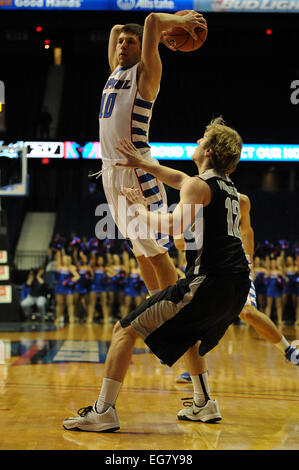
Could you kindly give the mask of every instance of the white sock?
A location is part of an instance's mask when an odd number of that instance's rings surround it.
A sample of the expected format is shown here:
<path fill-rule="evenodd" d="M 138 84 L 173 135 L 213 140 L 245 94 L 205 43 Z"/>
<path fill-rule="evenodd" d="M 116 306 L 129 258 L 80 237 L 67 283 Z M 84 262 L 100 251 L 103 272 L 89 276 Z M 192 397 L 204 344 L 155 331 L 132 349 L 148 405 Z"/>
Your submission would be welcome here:
<path fill-rule="evenodd" d="M 157 289 L 150 290 L 148 291 L 150 295 L 151 296 L 161 291 L 160 290 L 159 288 L 155 288 Z"/>
<path fill-rule="evenodd" d="M 208 373 L 207 371 L 202 374 L 197 375 L 195 376 L 191 376 L 194 392 L 194 398 L 193 396 L 194 401 L 197 406 L 204 406 L 206 403 L 210 398 L 210 391 L 208 379 Z"/>
<path fill-rule="evenodd" d="M 112 379 L 107 378 L 103 378 L 102 384 L 99 396 L 96 403 L 96 408 L 99 413 L 105 412 L 110 406 L 114 406 L 122 385 L 122 383 Z"/>
<path fill-rule="evenodd" d="M 274 345 L 284 353 L 285 353 L 286 350 L 290 345 L 284 336 L 283 335 L 281 341 L 277 342 L 279 343 L 274 343 Z"/>

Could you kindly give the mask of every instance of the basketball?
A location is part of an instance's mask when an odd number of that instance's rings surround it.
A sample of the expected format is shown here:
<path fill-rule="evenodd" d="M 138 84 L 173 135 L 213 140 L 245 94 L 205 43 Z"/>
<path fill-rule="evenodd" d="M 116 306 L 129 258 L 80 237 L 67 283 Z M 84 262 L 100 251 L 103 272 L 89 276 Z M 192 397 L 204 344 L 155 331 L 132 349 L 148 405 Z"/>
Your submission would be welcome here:
<path fill-rule="evenodd" d="M 195 32 L 198 37 L 197 41 L 184 29 L 180 27 L 174 27 L 168 30 L 167 31 L 167 40 L 170 45 L 174 46 L 176 50 L 187 52 L 191 52 L 196 50 L 200 48 L 204 43 L 207 37 L 208 32 L 207 27 L 202 26 L 195 28 Z M 179 15 L 181 16 L 185 15 L 192 10 L 182 10 L 175 13 L 175 15 Z"/>

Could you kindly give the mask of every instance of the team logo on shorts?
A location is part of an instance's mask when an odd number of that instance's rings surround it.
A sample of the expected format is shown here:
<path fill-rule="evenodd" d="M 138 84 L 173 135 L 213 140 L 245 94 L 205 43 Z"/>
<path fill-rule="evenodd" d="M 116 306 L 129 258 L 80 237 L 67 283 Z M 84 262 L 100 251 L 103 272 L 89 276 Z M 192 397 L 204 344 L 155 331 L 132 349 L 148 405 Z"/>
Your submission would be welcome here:
<path fill-rule="evenodd" d="M 120 9 L 125 10 L 130 10 L 134 8 L 136 3 L 136 0 L 117 0 L 117 5 Z"/>

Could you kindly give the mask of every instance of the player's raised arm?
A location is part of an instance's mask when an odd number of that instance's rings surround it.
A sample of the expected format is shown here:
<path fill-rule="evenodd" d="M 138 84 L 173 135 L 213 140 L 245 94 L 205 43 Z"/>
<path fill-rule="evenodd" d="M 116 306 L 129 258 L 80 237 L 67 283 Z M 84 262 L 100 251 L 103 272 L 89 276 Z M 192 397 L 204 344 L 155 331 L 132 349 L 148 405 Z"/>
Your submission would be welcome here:
<path fill-rule="evenodd" d="M 139 189 L 123 188 L 122 193 L 131 203 L 135 205 L 136 213 L 141 218 L 147 223 L 148 227 L 156 227 L 158 232 L 170 235 L 175 238 L 180 238 L 189 225 L 194 221 L 202 206 L 208 205 L 212 199 L 211 190 L 208 184 L 199 178 L 189 178 L 183 183 L 180 193 L 180 200 L 173 212 L 162 213 L 158 211 L 149 211 L 142 200 L 142 196 Z"/>
<path fill-rule="evenodd" d="M 199 12 L 192 11 L 186 15 L 182 16 L 166 13 L 150 13 L 145 20 L 142 47 L 142 53 L 139 71 L 138 89 L 142 97 L 147 100 L 155 99 L 160 83 L 162 71 L 162 65 L 158 49 L 159 44 L 162 36 L 162 32 L 175 26 L 179 26 L 187 30 L 195 38 L 197 37 L 194 31 L 196 27 L 206 23 L 203 17 Z"/>
<path fill-rule="evenodd" d="M 118 63 L 116 51 L 116 47 L 121 28 L 124 26 L 122 25 L 117 24 L 112 27 L 110 33 L 108 45 L 108 59 L 111 72 L 117 67 Z"/>

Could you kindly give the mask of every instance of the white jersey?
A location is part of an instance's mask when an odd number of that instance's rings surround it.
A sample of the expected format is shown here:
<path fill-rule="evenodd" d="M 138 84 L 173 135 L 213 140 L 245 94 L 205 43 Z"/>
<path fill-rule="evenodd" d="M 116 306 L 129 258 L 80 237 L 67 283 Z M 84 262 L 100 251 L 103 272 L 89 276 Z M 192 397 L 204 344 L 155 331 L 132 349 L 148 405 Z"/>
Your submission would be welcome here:
<path fill-rule="evenodd" d="M 101 102 L 99 119 L 100 129 L 100 141 L 103 163 L 104 167 L 113 165 L 118 161 L 123 161 L 124 157 L 121 153 L 115 150 L 115 146 L 119 143 L 120 139 L 125 138 L 133 142 L 136 148 L 143 152 L 150 158 L 150 148 L 148 142 L 149 128 L 153 104 L 155 100 L 147 101 L 142 98 L 137 89 L 137 72 L 138 64 L 130 67 L 118 67 L 110 76 L 104 88 Z"/>

